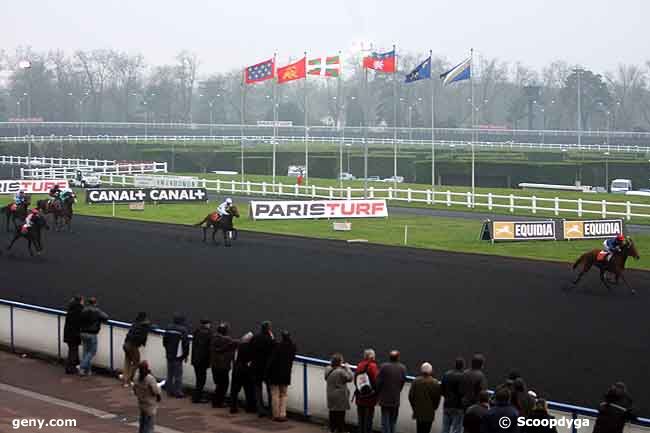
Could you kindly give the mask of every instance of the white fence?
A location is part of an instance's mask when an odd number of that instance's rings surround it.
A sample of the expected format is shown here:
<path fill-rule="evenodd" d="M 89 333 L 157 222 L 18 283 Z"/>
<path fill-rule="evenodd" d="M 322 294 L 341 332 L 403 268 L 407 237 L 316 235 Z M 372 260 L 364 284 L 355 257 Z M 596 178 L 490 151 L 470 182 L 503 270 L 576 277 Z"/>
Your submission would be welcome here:
<path fill-rule="evenodd" d="M 61 359 L 65 356 L 63 337 L 63 328 L 66 314 L 62 311 L 19 303 L 0 299 L 0 344 L 7 346 L 14 350 L 18 349 L 40 353 Z M 293 412 L 326 420 L 328 414 L 324 376 L 324 368 L 328 363 L 323 360 L 298 355 L 293 365 L 291 384 L 289 388 L 288 409 Z M 93 365 L 114 371 L 123 365 L 123 354 L 122 345 L 129 327 L 128 323 L 109 321 L 101 330 L 98 336 L 98 353 L 94 360 Z M 163 330 L 155 330 L 150 336 L 146 346 L 142 350 L 142 359 L 148 360 L 156 377 L 166 377 L 166 365 L 165 354 L 162 344 Z M 590 433 L 594 424 L 595 410 L 559 403 L 549 402 L 556 418 L 589 420 L 590 427 L 580 428 L 580 433 Z M 415 425 L 408 400 L 409 383 L 407 383 L 401 395 L 401 405 L 397 428 L 399 432 L 406 433 L 415 432 Z M 185 367 L 183 380 L 186 385 L 194 386 L 194 377 L 191 368 Z M 627 433 L 650 432 L 649 428 L 639 425 L 627 426 Z M 436 425 L 433 431 L 440 431 L 442 418 L 442 402 L 436 416 Z M 347 421 L 353 425 L 357 419 L 353 410 L 347 412 Z M 650 426 L 650 419 L 640 419 L 639 424 Z M 377 409 L 374 424 L 379 428 L 379 414 Z M 566 428 L 558 428 L 559 433 L 567 433 L 572 431 Z"/>
<path fill-rule="evenodd" d="M 628 220 L 635 218 L 650 218 L 650 204 L 636 203 L 628 201 L 616 201 L 555 198 L 546 198 L 534 196 L 500 195 L 491 193 L 474 195 L 470 192 L 457 192 L 426 189 L 422 190 L 387 187 L 369 187 L 367 199 L 377 198 L 409 203 L 420 203 L 429 205 L 460 206 L 471 209 L 478 209 L 490 211 L 506 210 L 513 214 L 519 211 L 534 215 L 543 214 L 558 216 L 593 216 L 605 218 L 614 217 L 622 217 Z M 280 183 L 255 182 L 230 180 L 217 180 L 199 179 L 199 186 L 213 192 L 231 194 L 331 199 L 364 199 L 364 188 L 347 188 L 311 186 L 288 185 Z M 126 175 L 121 176 L 109 174 L 101 177 L 104 184 L 134 186 L 135 177 Z"/>
<path fill-rule="evenodd" d="M 360 145 L 366 143 L 370 145 L 392 145 L 396 143 L 401 146 L 426 147 L 431 147 L 431 140 L 413 139 L 400 139 L 373 137 L 364 138 L 358 137 L 317 136 L 285 136 L 253 135 L 140 135 L 105 135 L 91 136 L 40 136 L 0 137 L 0 142 L 15 143 L 50 143 L 117 142 L 137 143 L 142 142 L 155 142 L 184 144 L 191 143 L 239 143 L 243 141 L 245 145 L 252 146 L 256 144 L 269 144 L 274 141 L 281 144 L 300 143 L 328 144 L 337 146 L 342 143 L 348 145 Z M 575 151 L 650 154 L 650 146 L 644 145 L 598 144 L 576 144 L 540 143 L 508 141 L 504 142 L 492 141 L 474 141 L 474 147 L 479 150 L 510 151 Z M 469 140 L 436 140 L 435 145 L 440 148 L 469 148 L 473 143 Z"/>
<path fill-rule="evenodd" d="M 160 188 L 169 187 L 195 188 L 200 186 L 200 181 L 197 177 L 185 176 L 155 175 L 141 175 L 134 175 L 134 186 L 139 187 L 162 187 Z"/>
<path fill-rule="evenodd" d="M 154 162 L 152 163 L 118 164 L 108 166 L 80 167 L 50 167 L 28 168 L 21 168 L 21 179 L 69 179 L 75 177 L 78 170 L 86 171 L 90 171 L 97 175 L 106 174 L 113 174 L 117 175 L 126 174 L 130 175 L 148 173 L 167 173 L 167 163 L 162 163 Z"/>
<path fill-rule="evenodd" d="M 61 167 L 90 168 L 98 168 L 117 165 L 117 161 L 113 160 L 103 160 L 80 158 L 66 158 L 44 157 L 33 157 L 4 155 L 0 155 L 0 165 L 23 165 Z"/>

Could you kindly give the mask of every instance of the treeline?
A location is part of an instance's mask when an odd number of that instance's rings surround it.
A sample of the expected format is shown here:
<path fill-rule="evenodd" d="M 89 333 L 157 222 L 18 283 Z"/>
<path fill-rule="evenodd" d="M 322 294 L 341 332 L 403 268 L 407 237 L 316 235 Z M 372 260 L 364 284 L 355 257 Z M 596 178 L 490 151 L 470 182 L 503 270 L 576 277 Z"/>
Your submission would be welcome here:
<path fill-rule="evenodd" d="M 14 53 L 0 52 L 0 70 L 10 71 L 0 95 L 0 120 L 29 117 L 55 121 L 239 123 L 243 114 L 247 123 L 272 119 L 272 82 L 243 87 L 241 69 L 220 74 L 205 70 L 196 54 L 186 50 L 178 53 L 173 64 L 149 65 L 142 54 L 129 54 L 115 50 L 96 50 L 67 53 L 60 50 L 36 52 L 28 48 L 19 48 Z M 643 65 L 621 65 L 613 71 L 592 71 L 586 67 L 581 72 L 565 61 L 555 61 L 538 72 L 519 63 L 513 64 L 496 59 L 478 58 L 475 62 L 475 105 L 471 107 L 469 84 L 465 81 L 444 88 L 439 80 L 434 79 L 436 127 L 468 127 L 470 123 L 472 108 L 476 112 L 477 124 L 524 129 L 576 129 L 578 122 L 578 80 L 581 88 L 581 123 L 584 130 L 648 131 L 650 127 L 650 61 Z M 403 84 L 404 75 L 427 55 L 412 53 L 400 53 L 397 92 L 391 75 L 370 73 L 366 89 L 360 54 L 344 59 L 342 79 L 309 77 L 307 84 L 309 125 L 331 124 L 387 126 L 414 127 L 431 127 L 431 81 L 425 80 L 410 84 Z M 304 125 L 304 82 L 297 81 L 278 86 L 278 119 Z M 448 60 L 433 56 L 432 67 L 434 76 L 452 66 Z M 20 61 L 30 61 L 30 68 L 20 68 Z M 392 112 L 397 105 L 397 116 Z"/>

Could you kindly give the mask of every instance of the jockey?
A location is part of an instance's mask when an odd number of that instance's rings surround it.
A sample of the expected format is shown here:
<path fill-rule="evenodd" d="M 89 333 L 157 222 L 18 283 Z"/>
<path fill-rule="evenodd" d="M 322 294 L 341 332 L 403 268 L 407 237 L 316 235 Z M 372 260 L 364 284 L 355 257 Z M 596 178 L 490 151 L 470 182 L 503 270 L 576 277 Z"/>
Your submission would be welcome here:
<path fill-rule="evenodd" d="M 29 213 L 25 219 L 25 223 L 23 227 L 24 231 L 25 231 L 31 227 L 33 223 L 32 221 L 34 217 L 38 216 L 40 212 L 37 208 L 33 208 L 30 213 Z"/>
<path fill-rule="evenodd" d="M 49 201 L 49 203 L 53 203 L 59 196 L 61 192 L 61 190 L 58 184 L 55 184 L 49 191 L 48 195 L 50 196 Z"/>
<path fill-rule="evenodd" d="M 621 246 L 625 243 L 625 238 L 623 234 L 619 233 L 616 237 L 610 238 L 603 242 L 603 248 L 607 255 L 607 260 L 609 261 L 615 252 L 616 253 L 621 252 Z"/>
<path fill-rule="evenodd" d="M 229 212 L 228 212 L 234 201 L 230 198 L 226 198 L 224 202 L 219 205 L 216 210 L 217 213 L 221 216 L 225 216 L 230 215 Z"/>
<path fill-rule="evenodd" d="M 26 199 L 25 191 L 22 189 L 21 189 L 16 193 L 15 198 L 15 204 L 18 206 L 20 206 L 24 204 Z"/>
<path fill-rule="evenodd" d="M 72 196 L 73 192 L 71 188 L 67 187 L 66 187 L 61 190 L 60 189 L 59 197 L 62 202 L 64 202 L 68 197 Z"/>

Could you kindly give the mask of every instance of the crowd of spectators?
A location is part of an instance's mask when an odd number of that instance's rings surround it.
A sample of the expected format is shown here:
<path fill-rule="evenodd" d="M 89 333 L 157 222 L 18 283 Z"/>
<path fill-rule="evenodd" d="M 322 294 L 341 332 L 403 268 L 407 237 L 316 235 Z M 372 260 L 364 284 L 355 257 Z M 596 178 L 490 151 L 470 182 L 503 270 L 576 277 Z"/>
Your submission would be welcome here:
<path fill-rule="evenodd" d="M 192 404 L 211 403 L 214 408 L 224 408 L 229 403 L 230 413 L 239 413 L 240 393 L 244 391 L 244 410 L 280 422 L 287 421 L 287 400 L 297 346 L 288 331 L 282 331 L 276 339 L 271 321 L 262 322 L 257 333 L 248 332 L 240 338 L 230 336 L 230 324 L 203 319 L 190 335 L 191 328 L 185 316 L 174 314 L 171 323 L 165 327 L 162 342 L 165 351 L 167 378 L 159 384 L 151 372 L 149 362 L 141 359 L 141 350 L 147 343 L 147 336 L 154 326 L 144 311 L 136 315 L 123 343 L 124 366 L 119 378 L 125 388 L 132 388 L 139 407 L 140 433 L 153 433 L 158 404 L 162 397 L 161 388 L 171 398 L 185 398 L 183 382 L 183 365 L 190 360 L 195 374 L 195 386 L 191 394 Z M 547 401 L 531 390 L 518 372 L 513 371 L 489 394 L 484 355 L 474 354 L 467 369 L 463 357 L 456 358 L 453 368 L 445 372 L 438 381 L 430 363 L 421 363 L 418 375 L 411 384 L 407 398 L 411 407 L 417 433 L 430 433 L 442 400 L 442 433 L 549 433 L 558 431 L 547 422 L 555 418 L 549 414 Z M 381 433 L 395 433 L 407 372 L 398 350 L 388 352 L 388 361 L 378 364 L 374 350 L 368 347 L 354 370 L 339 353 L 334 354 L 324 372 L 330 432 L 349 432 L 345 415 L 355 403 L 358 423 L 355 432 L 372 433 L 375 408 L 380 407 Z M 100 309 L 95 298 L 75 296 L 68 303 L 63 339 L 69 348 L 64 372 L 84 376 L 92 375 L 92 361 L 97 352 L 97 336 L 108 315 Z M 593 429 L 593 433 L 622 433 L 625 424 L 635 418 L 632 401 L 624 383 L 616 382 L 605 394 Z M 210 395 L 204 389 L 209 369 L 216 388 Z M 517 422 L 520 417 L 536 421 L 520 427 Z M 504 419 L 510 420 L 505 428 Z"/>

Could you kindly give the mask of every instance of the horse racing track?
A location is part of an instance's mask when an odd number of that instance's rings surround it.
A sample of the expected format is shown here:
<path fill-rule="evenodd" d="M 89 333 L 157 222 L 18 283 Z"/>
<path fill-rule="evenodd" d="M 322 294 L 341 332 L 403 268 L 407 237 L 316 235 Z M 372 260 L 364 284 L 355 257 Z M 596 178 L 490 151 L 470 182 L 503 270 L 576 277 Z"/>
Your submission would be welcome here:
<path fill-rule="evenodd" d="M 364 347 L 375 347 L 383 360 L 388 349 L 399 348 L 412 373 L 421 361 L 431 361 L 437 375 L 451 367 L 457 355 L 468 357 L 476 350 L 485 353 L 490 386 L 496 386 L 512 368 L 520 371 L 534 390 L 552 399 L 595 407 L 610 382 L 625 380 L 646 416 L 650 413 L 650 362 L 647 349 L 650 333 L 647 314 L 650 301 L 650 272 L 629 272 L 628 279 L 639 291 L 635 297 L 622 290 L 608 294 L 601 286 L 594 271 L 575 292 L 561 290 L 572 275 L 567 264 L 387 247 L 242 232 L 232 248 L 202 243 L 199 228 L 76 217 L 72 234 L 46 232 L 44 257 L 29 259 L 24 244 L 16 245 L 13 254 L 0 256 L 0 297 L 59 308 L 75 293 L 97 296 L 100 304 L 113 318 L 130 321 L 139 310 L 147 310 L 158 324 L 166 324 L 174 312 L 184 312 L 196 325 L 201 317 L 230 321 L 237 336 L 254 327 L 263 319 L 272 319 L 276 329 L 285 328 L 293 332 L 301 354 L 323 357 L 340 350 L 350 362 L 357 362 Z"/>

